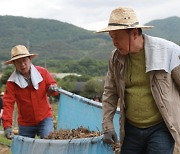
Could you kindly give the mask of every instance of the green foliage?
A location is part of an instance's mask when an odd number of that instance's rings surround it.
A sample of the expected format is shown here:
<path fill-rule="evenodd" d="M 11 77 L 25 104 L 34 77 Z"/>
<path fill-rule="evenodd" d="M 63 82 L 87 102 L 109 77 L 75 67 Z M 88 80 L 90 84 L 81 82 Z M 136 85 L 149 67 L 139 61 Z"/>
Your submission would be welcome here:
<path fill-rule="evenodd" d="M 46 65 L 41 61 L 40 60 L 40 65 L 45 67 L 51 72 L 57 72 L 70 73 L 68 72 L 80 74 L 84 76 L 84 75 L 91 76 L 100 76 L 105 75 L 105 74 L 107 71 L 107 61 L 100 60 L 89 58 L 86 57 L 79 60 L 50 60 L 49 63 L 47 59 L 47 61 L 48 65 Z M 36 62 L 33 64 L 37 64 Z"/>
<path fill-rule="evenodd" d="M 104 75 L 107 71 L 107 62 L 94 59 L 88 58 L 83 58 L 83 59 L 76 61 L 72 61 L 65 63 L 60 68 L 61 71 L 64 72 L 71 72 L 80 74 L 84 75 L 97 76 Z"/>
<path fill-rule="evenodd" d="M 68 75 L 70 76 L 67 76 L 62 79 L 58 80 L 58 86 L 59 84 L 61 88 L 68 91 L 72 92 L 74 91 L 76 82 L 83 82 L 88 81 L 91 77 L 87 75 L 78 76 L 72 75 Z"/>
<path fill-rule="evenodd" d="M 33 63 L 47 68 L 51 72 L 69 72 L 81 74 L 86 75 L 84 74 L 95 76 L 100 75 L 104 75 L 107 69 L 107 60 L 104 60 L 104 57 L 107 57 L 107 53 L 110 53 L 113 48 L 109 36 L 105 34 L 94 34 L 93 32 L 74 26 L 70 24 L 54 20 L 42 19 L 37 19 L 20 17 L 8 16 L 0 16 L 0 27 L 1 25 L 0 34 L 0 52 L 1 56 L 0 58 L 0 62 L 10 59 L 10 51 L 13 45 L 22 44 L 26 46 L 30 49 L 30 52 L 39 54 L 39 56 L 33 59 Z M 65 84 L 70 87 L 71 85 Z M 103 54 L 99 53 L 103 51 Z"/>
<path fill-rule="evenodd" d="M 0 16 L 0 59 L 1 64 L 6 60 L 10 59 L 10 51 L 13 46 L 18 44 L 22 44 L 27 46 L 30 50 L 30 52 L 39 54 L 38 57 L 33 59 L 33 63 L 47 68 L 50 72 L 54 72 L 75 73 L 80 74 L 84 77 L 85 75 L 93 77 L 98 76 L 104 76 L 107 71 L 107 67 L 108 59 L 114 47 L 110 38 L 107 34 L 96 34 L 91 31 L 86 30 L 68 23 L 63 22 L 54 20 L 44 19 L 37 19 L 20 17 L 10 16 Z M 178 29 L 180 26 L 180 17 L 171 17 L 165 19 L 152 21 L 146 24 L 156 26 L 150 30 L 144 32 L 145 33 L 156 36 L 164 38 L 175 42 L 180 43 L 180 33 Z M 73 89 L 76 82 L 86 82 L 86 79 L 71 77 L 72 79 L 63 80 L 60 85 L 68 89 Z M 6 83 L 7 79 L 12 71 L 8 70 L 4 70 L 3 75 L 1 81 L 1 85 Z M 0 69 L 2 72 L 2 67 Z"/>
<path fill-rule="evenodd" d="M 63 22 L 55 20 L 43 19 L 37 19 L 20 17 L 10 16 L 0 16 L 0 57 L 0 62 L 10 59 L 10 51 L 13 45 L 22 44 L 27 46 L 31 52 L 40 54 L 37 58 L 33 59 L 33 62 L 38 65 L 43 66 L 47 68 L 52 72 L 72 72 L 82 74 L 86 74 L 94 76 L 100 75 L 104 75 L 107 70 L 107 63 L 111 53 L 114 47 L 110 38 L 107 34 L 96 34 L 91 31 L 86 30 L 68 23 Z M 155 20 L 151 22 L 147 23 L 147 25 L 154 25 L 155 27 L 149 30 L 144 33 L 168 39 L 178 43 L 180 43 L 180 36 L 178 28 L 180 27 L 180 17 L 171 17 L 166 19 L 160 20 Z"/>
<path fill-rule="evenodd" d="M 101 97 L 103 92 L 103 87 L 104 83 L 103 80 L 95 78 L 90 79 L 92 80 L 87 81 L 85 85 L 84 86 L 83 90 L 80 94 L 80 95 L 88 98 L 92 98 L 97 95 Z"/>
<path fill-rule="evenodd" d="M 97 95 L 101 97 L 103 92 L 104 80 L 103 81 L 102 77 L 91 77 L 86 75 L 78 77 L 79 76 L 75 76 L 71 75 L 66 77 L 58 81 L 58 85 L 63 89 L 80 95 L 88 98 L 92 98 Z M 78 83 L 83 83 L 81 88 L 80 86 L 79 88 L 81 89 L 75 89 L 77 88 L 76 85 Z"/>
<path fill-rule="evenodd" d="M 38 53 L 39 55 L 39 60 L 36 61 L 38 62 L 43 60 L 47 60 L 47 65 L 51 65 L 50 60 L 67 60 L 78 59 L 87 55 L 91 57 L 93 51 L 100 48 L 97 46 L 101 46 L 104 52 L 110 52 L 108 47 L 106 50 L 106 46 L 110 40 L 109 35 L 101 34 L 95 34 L 91 31 L 86 30 L 67 23 L 62 22 L 54 20 L 44 19 L 37 19 L 20 17 L 8 16 L 0 16 L 0 28 L 1 26 L 0 33 L 0 52 L 1 54 L 0 61 L 3 61 L 9 59 L 12 46 L 19 44 L 25 45 L 29 48 L 31 52 Z M 112 49 L 112 43 L 108 45 L 110 45 Z"/>
<path fill-rule="evenodd" d="M 14 70 L 15 69 L 11 66 L 9 66 L 5 69 L 4 70 L 2 76 L 0 80 L 0 82 L 1 86 L 6 84 L 7 81 L 10 76 Z"/>
<path fill-rule="evenodd" d="M 7 145 L 5 146 L 10 146 L 10 145 L 12 141 L 7 139 L 6 138 L 4 135 L 5 134 L 0 134 L 0 144 Z"/>
<path fill-rule="evenodd" d="M 69 91 L 73 91 L 75 86 L 75 83 L 73 82 L 66 81 L 62 80 L 60 83 L 62 89 Z"/>

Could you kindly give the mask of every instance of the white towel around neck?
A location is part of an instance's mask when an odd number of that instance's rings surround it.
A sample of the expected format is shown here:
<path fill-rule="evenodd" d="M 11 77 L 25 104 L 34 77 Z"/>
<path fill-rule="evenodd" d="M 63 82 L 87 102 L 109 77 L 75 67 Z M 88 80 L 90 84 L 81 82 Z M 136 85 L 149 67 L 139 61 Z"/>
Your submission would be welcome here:
<path fill-rule="evenodd" d="M 179 46 L 174 43 L 161 38 L 148 36 L 149 35 L 143 35 L 145 40 L 145 48 L 146 66 L 146 72 L 148 72 L 154 70 L 164 70 L 169 73 L 177 66 L 180 65 L 180 46 Z"/>
<path fill-rule="evenodd" d="M 27 81 L 25 79 L 22 74 L 20 74 L 16 69 L 11 75 L 8 80 L 9 81 L 16 83 L 20 88 L 26 88 L 28 85 Z M 39 84 L 43 79 L 41 75 L 38 70 L 37 70 L 33 64 L 31 64 L 30 72 L 31 80 L 33 87 L 37 90 L 39 88 Z"/>

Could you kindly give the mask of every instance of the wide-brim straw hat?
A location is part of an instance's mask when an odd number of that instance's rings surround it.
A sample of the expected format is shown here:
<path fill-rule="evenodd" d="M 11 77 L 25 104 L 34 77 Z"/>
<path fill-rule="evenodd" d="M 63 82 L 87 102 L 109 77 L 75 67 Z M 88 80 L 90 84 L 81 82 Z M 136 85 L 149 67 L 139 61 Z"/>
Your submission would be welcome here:
<path fill-rule="evenodd" d="M 21 45 L 18 45 L 14 47 L 11 49 L 11 59 L 5 62 L 4 64 L 13 64 L 13 61 L 18 59 L 21 58 L 25 57 L 29 57 L 33 58 L 37 56 L 37 54 L 30 54 L 28 50 L 25 46 Z"/>
<path fill-rule="evenodd" d="M 133 9 L 124 7 L 120 7 L 115 9 L 111 12 L 111 14 L 109 20 L 108 26 L 107 27 L 100 30 L 95 31 L 97 32 L 97 33 L 113 31 L 114 30 L 126 29 L 137 28 L 148 29 L 154 27 L 152 26 L 147 26 L 139 24 L 139 22 L 135 13 Z"/>

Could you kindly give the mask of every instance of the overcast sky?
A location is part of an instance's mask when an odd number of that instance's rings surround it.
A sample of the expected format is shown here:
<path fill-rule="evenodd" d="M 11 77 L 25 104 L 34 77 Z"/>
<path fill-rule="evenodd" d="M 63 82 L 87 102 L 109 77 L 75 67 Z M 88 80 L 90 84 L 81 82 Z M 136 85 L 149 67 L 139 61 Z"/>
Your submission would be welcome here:
<path fill-rule="evenodd" d="M 162 19 L 173 16 L 180 16 L 180 0 L 0 0 L 0 15 L 7 15 L 20 16 L 36 18 L 55 19 L 64 22 L 70 23 L 77 26 L 90 30 L 97 30 L 106 27 L 111 11 L 115 8 L 121 6 L 130 7 L 134 9 L 136 13 L 141 24 L 144 24 L 152 20 L 158 19 Z"/>

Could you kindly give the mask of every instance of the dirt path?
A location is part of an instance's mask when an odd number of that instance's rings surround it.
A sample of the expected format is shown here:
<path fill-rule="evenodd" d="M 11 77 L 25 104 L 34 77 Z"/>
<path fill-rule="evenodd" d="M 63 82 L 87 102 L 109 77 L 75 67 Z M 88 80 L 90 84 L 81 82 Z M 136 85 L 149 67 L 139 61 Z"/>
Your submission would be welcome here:
<path fill-rule="evenodd" d="M 0 144 L 0 154 L 10 154 L 10 147 L 6 146 Z"/>

